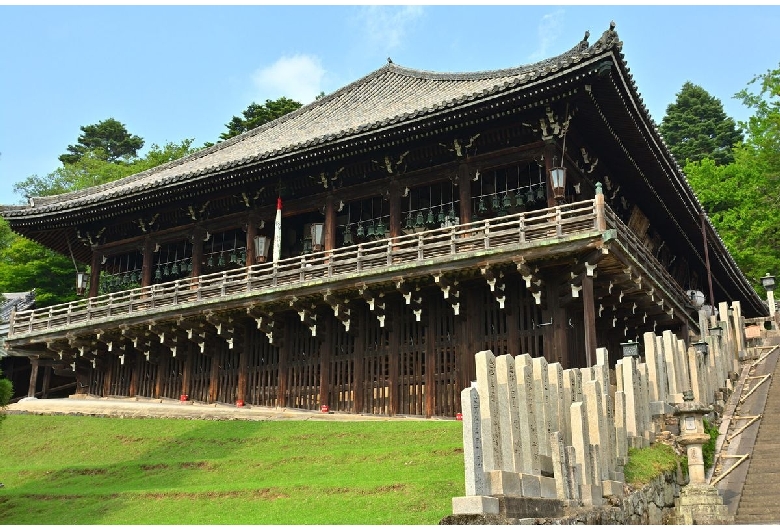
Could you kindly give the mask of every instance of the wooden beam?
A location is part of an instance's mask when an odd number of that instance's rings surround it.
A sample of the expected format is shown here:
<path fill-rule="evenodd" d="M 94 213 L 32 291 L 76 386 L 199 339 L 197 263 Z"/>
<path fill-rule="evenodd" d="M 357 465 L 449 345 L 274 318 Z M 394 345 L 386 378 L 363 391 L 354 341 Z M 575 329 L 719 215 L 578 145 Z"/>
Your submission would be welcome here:
<path fill-rule="evenodd" d="M 357 321 L 354 325 L 357 331 L 354 340 L 354 368 L 353 391 L 353 413 L 359 413 L 365 412 L 363 400 L 364 374 L 365 342 L 366 344 L 366 320 L 361 312 L 356 314 Z"/>
<path fill-rule="evenodd" d="M 458 166 L 458 188 L 460 205 L 459 208 L 459 217 L 462 224 L 470 223 L 472 219 L 471 175 L 469 165 L 468 163 L 464 162 Z"/>
<path fill-rule="evenodd" d="M 390 416 L 394 416 L 398 413 L 399 401 L 399 375 L 400 353 L 401 331 L 401 318 L 393 318 L 390 323 L 391 327 L 389 335 L 389 350 L 388 354 L 389 370 L 388 386 L 389 384 L 388 411 Z M 394 313 L 397 314 L 399 308 L 393 307 Z"/>
<path fill-rule="evenodd" d="M 331 326 L 332 319 L 323 319 L 321 335 L 327 339 L 320 341 L 319 348 L 320 365 L 319 396 L 319 405 L 330 405 L 329 401 L 331 357 L 331 347 L 333 340 L 330 334 L 332 325 Z"/>
<path fill-rule="evenodd" d="M 334 201 L 334 197 L 332 193 L 328 193 L 325 197 L 325 209 L 324 232 L 323 238 L 324 240 L 324 250 L 326 251 L 336 249 L 336 211 Z"/>
<path fill-rule="evenodd" d="M 142 255 L 142 272 L 141 287 L 148 287 L 152 284 L 153 262 L 155 245 L 150 236 L 146 236 L 143 240 Z"/>

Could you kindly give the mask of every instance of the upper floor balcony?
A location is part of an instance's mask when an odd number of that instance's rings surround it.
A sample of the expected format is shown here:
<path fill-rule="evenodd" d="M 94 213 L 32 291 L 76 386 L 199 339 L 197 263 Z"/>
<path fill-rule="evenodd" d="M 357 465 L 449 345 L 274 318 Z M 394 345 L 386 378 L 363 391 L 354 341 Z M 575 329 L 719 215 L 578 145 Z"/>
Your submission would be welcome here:
<path fill-rule="evenodd" d="M 621 295 L 640 297 L 657 311 L 695 326 L 684 290 L 639 239 L 597 195 L 595 199 L 388 238 L 236 269 L 111 293 L 44 308 L 16 312 L 12 315 L 8 338 L 11 347 L 41 343 L 94 329 L 138 325 L 197 316 L 205 313 L 248 308 L 289 301 L 322 298 L 327 292 L 342 293 L 426 277 L 439 282 L 443 275 L 498 266 L 516 266 L 531 289 L 538 283 L 532 280 L 535 263 L 570 256 L 587 256 L 604 271 L 598 280 L 611 295 L 613 283 L 629 280 Z"/>

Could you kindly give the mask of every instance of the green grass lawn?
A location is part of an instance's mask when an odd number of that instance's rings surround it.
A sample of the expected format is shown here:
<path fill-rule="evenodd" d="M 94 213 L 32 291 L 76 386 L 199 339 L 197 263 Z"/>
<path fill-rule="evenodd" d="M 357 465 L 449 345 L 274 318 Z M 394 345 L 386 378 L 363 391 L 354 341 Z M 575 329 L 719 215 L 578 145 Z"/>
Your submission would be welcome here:
<path fill-rule="evenodd" d="M 0 428 L 0 483 L 0 521 L 7 524 L 435 524 L 451 512 L 451 497 L 464 495 L 461 423 L 454 421 L 388 421 L 366 422 L 295 421 L 219 421 L 167 419 L 127 419 L 66 416 L 9 415 Z"/>

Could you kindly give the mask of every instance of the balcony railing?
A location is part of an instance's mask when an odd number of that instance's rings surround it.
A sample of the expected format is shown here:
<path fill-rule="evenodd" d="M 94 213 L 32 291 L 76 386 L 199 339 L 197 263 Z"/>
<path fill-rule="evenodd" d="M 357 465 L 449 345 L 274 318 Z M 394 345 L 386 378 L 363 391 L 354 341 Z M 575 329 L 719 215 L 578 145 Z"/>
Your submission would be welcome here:
<path fill-rule="evenodd" d="M 10 323 L 9 338 L 30 334 L 45 333 L 78 325 L 84 326 L 108 320 L 147 315 L 188 304 L 206 305 L 219 302 L 233 297 L 272 290 L 285 290 L 308 284 L 321 283 L 403 269 L 447 263 L 476 255 L 520 249 L 535 242 L 575 235 L 598 234 L 600 221 L 596 201 L 588 200 L 530 212 L 521 213 L 386 239 L 281 260 L 276 263 L 257 264 L 253 266 L 122 291 L 39 309 L 15 312 Z M 615 215 L 608 215 L 608 229 L 620 223 Z M 641 254 L 644 250 L 643 246 L 631 244 L 631 250 Z M 666 272 L 658 264 L 659 277 Z"/>

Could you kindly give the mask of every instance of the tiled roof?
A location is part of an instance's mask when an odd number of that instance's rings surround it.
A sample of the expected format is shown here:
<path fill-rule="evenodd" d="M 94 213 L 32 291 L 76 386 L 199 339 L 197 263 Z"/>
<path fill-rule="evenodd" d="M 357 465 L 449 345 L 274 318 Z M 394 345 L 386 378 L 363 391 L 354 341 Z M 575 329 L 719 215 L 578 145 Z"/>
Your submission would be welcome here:
<path fill-rule="evenodd" d="M 11 312 L 15 310 L 19 311 L 31 308 L 35 303 L 35 290 L 29 292 L 13 293 L 3 293 L 2 296 L 4 299 L 0 304 L 0 322 L 6 322 L 9 320 Z"/>
<path fill-rule="evenodd" d="M 3 217 L 18 217 L 74 209 L 91 204 L 206 176 L 210 174 L 244 166 L 273 157 L 292 154 L 299 150 L 361 135 L 484 98 L 525 85 L 588 59 L 607 50 L 622 46 L 612 25 L 592 47 L 587 42 L 588 35 L 572 49 L 561 55 L 536 63 L 515 68 L 471 73 L 437 73 L 406 68 L 390 63 L 333 93 L 274 121 L 184 158 L 111 183 L 57 196 L 33 198 L 30 205 L 2 207 Z"/>

